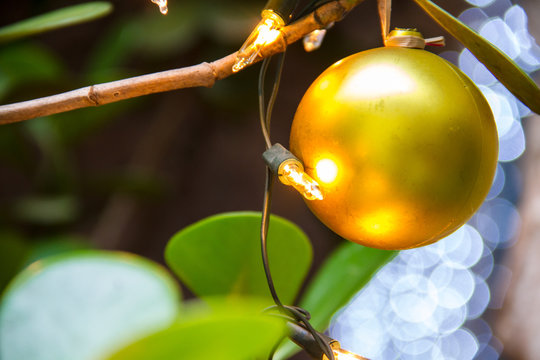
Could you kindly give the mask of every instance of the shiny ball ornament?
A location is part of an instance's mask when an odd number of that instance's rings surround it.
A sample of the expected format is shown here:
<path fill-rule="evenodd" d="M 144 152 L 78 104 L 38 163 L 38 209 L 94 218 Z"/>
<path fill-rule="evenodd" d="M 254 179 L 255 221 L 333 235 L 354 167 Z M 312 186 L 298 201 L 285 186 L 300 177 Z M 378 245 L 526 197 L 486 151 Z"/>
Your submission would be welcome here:
<path fill-rule="evenodd" d="M 430 244 L 452 233 L 466 222 L 481 205 L 491 186 L 496 167 L 498 154 L 498 139 L 496 127 L 490 107 L 477 87 L 456 66 L 425 50 L 395 47 L 384 47 L 361 52 L 340 60 L 321 74 L 309 88 L 301 101 L 294 118 L 290 139 L 290 150 L 304 163 L 305 171 L 319 183 L 325 199 L 307 201 L 308 206 L 321 221 L 343 238 L 366 246 L 384 249 L 406 249 Z"/>

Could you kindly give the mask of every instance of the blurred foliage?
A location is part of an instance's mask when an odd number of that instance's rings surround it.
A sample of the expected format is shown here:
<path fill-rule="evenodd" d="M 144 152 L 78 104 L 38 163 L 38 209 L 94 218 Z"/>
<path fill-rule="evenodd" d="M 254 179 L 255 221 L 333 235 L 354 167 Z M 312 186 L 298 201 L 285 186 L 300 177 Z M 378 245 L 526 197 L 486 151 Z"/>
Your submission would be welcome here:
<path fill-rule="evenodd" d="M 87 240 L 80 236 L 67 234 L 45 236 L 30 240 L 19 233 L 12 231 L 0 231 L 0 295 L 12 278 L 26 266 L 38 260 L 51 256 L 78 250 L 92 248 Z"/>
<path fill-rule="evenodd" d="M 20 234 L 5 231 L 0 233 L 0 294 L 9 282 L 22 268 L 26 261 L 30 250 L 28 245 Z"/>
<path fill-rule="evenodd" d="M 120 79 L 138 73 L 131 59 L 135 56 L 148 62 L 162 59 L 186 50 L 195 44 L 204 26 L 197 21 L 197 14 L 209 5 L 200 2 L 189 5 L 177 4 L 178 8 L 165 17 L 153 12 L 139 12 L 121 16 L 104 30 L 76 76 L 51 48 L 35 40 L 20 40 L 13 42 L 19 38 L 98 18 L 109 13 L 113 9 L 107 2 L 94 2 L 71 6 L 0 28 L 0 40 L 4 42 L 13 41 L 0 47 L 0 100 L 7 101 L 14 95 L 21 93 L 35 93 L 42 86 L 75 88 L 82 85 Z M 74 224 L 84 216 L 81 196 L 89 196 L 80 190 L 95 192 L 101 196 L 118 192 L 144 198 L 154 198 L 163 194 L 163 182 L 151 174 L 130 169 L 120 169 L 110 174 L 96 174 L 85 179 L 80 178 L 77 160 L 71 154 L 75 148 L 89 137 L 104 128 L 114 119 L 135 109 L 144 99 L 127 101 L 102 107 L 85 109 L 33 120 L 25 123 L 5 126 L 0 129 L 0 160 L 2 164 L 28 178 L 32 184 L 31 192 L 17 197 L 14 201 L 4 202 L 0 208 L 5 220 L 0 223 L 0 227 L 12 228 L 16 233 L 18 228 L 24 233 L 29 225 L 39 225 L 44 233 L 50 227 L 53 231 L 63 224 Z M 43 236 L 25 240 L 31 244 L 45 241 Z M 17 247 L 18 242 L 9 237 L 11 242 L 4 246 Z"/>
<path fill-rule="evenodd" d="M 4 98 L 11 92 L 19 88 L 31 85 L 36 86 L 50 82 L 55 82 L 60 78 L 64 76 L 64 68 L 61 62 L 56 55 L 42 46 L 34 43 L 19 43 L 5 46 L 0 52 L 0 101 Z"/>
<path fill-rule="evenodd" d="M 5 359 L 82 359 L 93 359 L 100 358 L 121 346 L 170 325 L 178 314 L 180 293 L 172 277 L 160 266 L 144 258 L 127 253 L 84 250 L 69 252 L 45 258 L 33 263 L 17 276 L 7 289 L 0 303 L 0 358 Z"/>
<path fill-rule="evenodd" d="M 76 5 L 64 8 L 21 21 L 17 23 L 1 28 L 0 29 L 0 43 L 11 41 L 36 34 L 93 20 L 106 15 L 112 11 L 112 3 L 98 1 Z"/>
<path fill-rule="evenodd" d="M 244 360 L 266 357 L 272 347 L 284 336 L 285 330 L 284 322 L 280 319 L 261 314 L 262 303 L 250 298 L 239 298 L 224 300 L 215 298 L 211 307 L 203 306 L 199 303 L 189 304 L 182 312 L 179 318 L 171 327 L 151 335 L 124 348 L 109 358 L 110 360 L 183 359 L 197 359 L 212 360 L 216 359 L 231 360 Z"/>

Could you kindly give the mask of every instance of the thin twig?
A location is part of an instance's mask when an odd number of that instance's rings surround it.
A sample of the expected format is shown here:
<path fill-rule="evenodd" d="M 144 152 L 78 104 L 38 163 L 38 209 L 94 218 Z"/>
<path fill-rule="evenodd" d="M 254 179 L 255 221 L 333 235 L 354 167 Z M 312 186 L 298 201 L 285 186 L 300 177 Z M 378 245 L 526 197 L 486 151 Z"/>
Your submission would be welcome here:
<path fill-rule="evenodd" d="M 236 52 L 225 57 L 210 63 L 205 62 L 198 65 L 139 76 L 121 80 L 90 86 L 59 94 L 27 101 L 0 106 L 0 125 L 16 122 L 86 107 L 103 105 L 118 101 L 154 93 L 193 87 L 212 87 L 216 81 L 223 79 L 231 75 Z M 342 19 L 346 13 L 364 0 L 335 0 L 320 7 L 312 13 L 282 29 L 281 41 L 276 42 L 267 47 L 257 61 L 283 51 L 289 45 L 297 41 L 307 34 L 316 29 L 323 28 Z"/>

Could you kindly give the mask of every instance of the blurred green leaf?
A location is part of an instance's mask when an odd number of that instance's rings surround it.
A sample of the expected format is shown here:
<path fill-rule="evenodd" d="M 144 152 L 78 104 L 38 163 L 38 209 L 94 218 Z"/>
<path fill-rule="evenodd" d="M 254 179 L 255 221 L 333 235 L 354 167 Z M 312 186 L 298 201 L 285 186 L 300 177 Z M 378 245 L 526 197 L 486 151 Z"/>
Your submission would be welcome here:
<path fill-rule="evenodd" d="M 35 196 L 30 196 L 19 199 L 15 205 L 14 210 L 14 214 L 16 218 L 22 221 L 37 224 L 48 225 L 57 224 L 61 224 L 73 221 L 78 215 L 78 202 L 75 197 L 68 195 L 59 195 L 53 196 L 37 195 Z"/>
<path fill-rule="evenodd" d="M 299 306 L 309 311 L 312 317 L 310 322 L 318 331 L 324 331 L 328 326 L 333 315 L 350 301 L 369 281 L 378 270 L 392 259 L 398 252 L 365 247 L 354 243 L 347 242 L 340 247 L 330 255 L 311 281 L 300 302 Z M 281 348 L 276 357 L 278 359 L 286 358 L 295 351 L 298 347 L 290 342 L 286 342 Z"/>
<path fill-rule="evenodd" d="M 165 16 L 146 16 L 135 19 L 129 23 L 134 39 L 133 46 L 136 51 L 147 57 L 154 58 L 159 58 L 172 53 L 177 53 L 195 43 L 199 30 L 199 21 L 196 7 L 188 2 L 184 2 L 181 6 L 175 6 L 174 11 Z"/>
<path fill-rule="evenodd" d="M 169 326 L 177 316 L 179 303 L 179 291 L 172 277 L 160 266 L 146 259 L 128 253 L 97 251 L 79 251 L 52 257 L 35 262 L 18 275 L 8 287 L 0 303 L 0 357 L 4 360 L 33 359 L 78 359 L 83 360 L 98 359 L 135 340 Z"/>
<path fill-rule="evenodd" d="M 125 194 L 142 199 L 155 199 L 161 197 L 165 192 L 166 185 L 164 182 L 163 178 L 154 173 L 142 171 L 143 170 L 128 170 L 122 173 L 115 173 L 102 175 L 95 179 L 88 179 L 92 184 L 92 189 L 100 193 L 109 194 L 113 193 L 121 194 Z"/>
<path fill-rule="evenodd" d="M 240 46 L 260 20 L 260 4 L 249 2 L 238 3 L 224 2 L 213 2 L 205 1 L 200 4 L 201 10 L 204 15 L 199 17 L 205 32 L 209 36 L 215 41 L 222 44 L 228 44 L 236 46 Z"/>
<path fill-rule="evenodd" d="M 64 70 L 63 65 L 55 55 L 45 48 L 34 44 L 26 43 L 11 46 L 4 48 L 0 52 L 0 99 L 4 98 L 8 93 L 19 87 L 27 85 L 31 85 L 35 86 L 41 83 L 48 83 L 57 82 L 62 76 Z"/>
<path fill-rule="evenodd" d="M 283 320 L 260 314 L 263 304 L 244 300 L 236 299 L 234 303 L 227 302 L 220 304 L 213 300 L 212 311 L 204 308 L 191 308 L 183 312 L 178 322 L 169 328 L 149 336 L 123 349 L 109 358 L 111 360 L 142 360 L 155 359 L 180 360 L 187 359 L 210 360 L 245 360 L 261 358 L 266 358 L 272 347 L 283 337 L 285 329 Z"/>
<path fill-rule="evenodd" d="M 32 239 L 33 243 L 28 252 L 25 265 L 27 266 L 36 261 L 44 258 L 78 250 L 91 249 L 92 245 L 85 239 L 79 236 L 66 234 L 62 234 L 54 236 L 42 237 L 36 239 Z"/>
<path fill-rule="evenodd" d="M 46 117 L 46 121 L 54 128 L 60 144 L 67 146 L 75 144 L 90 135 L 98 131 L 125 112 L 132 110 L 136 106 L 147 100 L 144 98 L 136 98 L 97 107 L 85 108 L 77 110 Z"/>
<path fill-rule="evenodd" d="M 365 247 L 354 243 L 347 242 L 331 254 L 312 280 L 301 300 L 300 305 L 312 314 L 312 325 L 319 330 L 325 330 L 329 323 L 333 314 L 342 307 L 360 290 L 364 287 L 378 270 L 392 259 L 398 252 Z"/>
<path fill-rule="evenodd" d="M 20 38 L 29 36 L 48 31 L 89 21 L 102 17 L 108 14 L 112 11 L 112 4 L 108 2 L 99 1 L 76 5 L 60 9 L 28 19 L 0 28 L 0 43 L 11 41 Z"/>
<path fill-rule="evenodd" d="M 513 60 L 456 18 L 429 0 L 413 0 L 447 31 L 469 49 L 476 58 L 485 65 L 488 70 L 511 92 L 521 101 L 534 112 L 540 114 L 540 90 L 534 82 Z"/>
<path fill-rule="evenodd" d="M 185 284 L 199 296 L 228 295 L 244 295 L 265 297 L 270 304 L 271 299 L 263 269 L 260 251 L 259 231 L 261 219 L 261 214 L 252 212 L 237 212 L 217 215 L 202 220 L 178 232 L 169 242 L 165 251 L 166 262 Z M 268 241 L 269 261 L 277 292 L 284 303 L 292 303 L 297 294 L 311 263 L 312 251 L 309 241 L 304 233 L 294 224 L 280 217 L 271 216 Z"/>
<path fill-rule="evenodd" d="M 58 129 L 52 121 L 50 117 L 42 117 L 23 123 L 28 136 L 33 139 L 41 152 L 39 172 L 39 188 L 36 192 L 45 192 L 49 194 L 66 194 L 74 191 L 77 184 L 74 164 L 70 157 L 70 153 L 60 138 Z M 72 202 L 73 206 L 65 200 L 64 204 L 71 207 L 71 216 L 68 211 L 64 211 L 64 216 L 58 216 L 67 219 L 59 222 L 70 221 L 76 214 L 75 198 Z M 60 215 L 61 207 L 55 207 L 58 211 L 54 214 Z M 45 199 L 51 199 L 57 196 L 48 195 Z M 60 195 L 65 198 L 68 195 Z M 51 219 L 55 216 L 51 213 Z"/>
<path fill-rule="evenodd" d="M 23 129 L 23 125 L 19 123 L 20 124 L 14 124 L 2 126 L 0 129 L 0 160 L 4 165 L 8 164 L 14 168 L 21 170 L 29 170 L 33 171 L 34 166 L 31 164 L 32 150 L 30 144 L 26 138 Z"/>
<path fill-rule="evenodd" d="M 121 76 L 131 75 L 130 71 L 126 64 L 136 53 L 138 57 L 158 59 L 180 52 L 195 43 L 200 27 L 198 11 L 199 3 L 184 2 L 174 4 L 167 16 L 161 16 L 153 12 L 126 19 L 120 22 L 113 28 L 109 32 L 97 46 L 89 61 L 89 81 L 94 83 L 116 80 Z"/>
<path fill-rule="evenodd" d="M 22 268 L 27 258 L 29 251 L 29 245 L 25 242 L 23 237 L 17 233 L 4 231 L 0 231 L 0 295 L 5 287 L 9 282 Z"/>

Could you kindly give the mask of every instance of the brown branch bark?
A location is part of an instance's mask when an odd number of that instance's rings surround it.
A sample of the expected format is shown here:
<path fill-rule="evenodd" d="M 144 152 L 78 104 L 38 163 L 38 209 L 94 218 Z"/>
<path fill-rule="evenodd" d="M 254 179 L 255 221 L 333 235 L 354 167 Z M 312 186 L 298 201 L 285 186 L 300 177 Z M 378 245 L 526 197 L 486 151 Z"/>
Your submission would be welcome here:
<path fill-rule="evenodd" d="M 85 107 L 98 106 L 135 97 L 161 92 L 193 87 L 212 87 L 216 81 L 226 78 L 232 74 L 232 67 L 236 54 L 234 53 L 210 63 L 203 63 L 188 67 L 149 74 L 101 84 L 94 85 L 59 94 L 27 101 L 0 106 L 0 125 L 68 111 Z M 322 6 L 307 16 L 283 28 L 281 39 L 267 47 L 257 61 L 284 51 L 287 46 L 297 41 L 307 34 L 316 29 L 323 28 L 342 19 L 346 13 L 364 0 L 335 0 Z"/>

